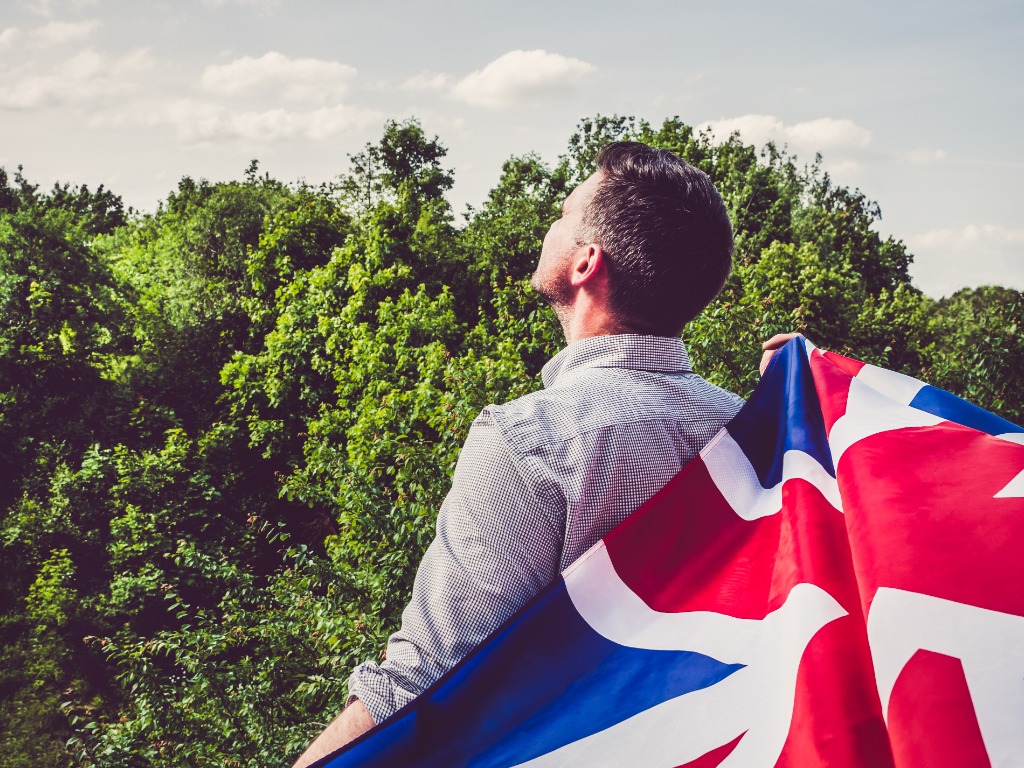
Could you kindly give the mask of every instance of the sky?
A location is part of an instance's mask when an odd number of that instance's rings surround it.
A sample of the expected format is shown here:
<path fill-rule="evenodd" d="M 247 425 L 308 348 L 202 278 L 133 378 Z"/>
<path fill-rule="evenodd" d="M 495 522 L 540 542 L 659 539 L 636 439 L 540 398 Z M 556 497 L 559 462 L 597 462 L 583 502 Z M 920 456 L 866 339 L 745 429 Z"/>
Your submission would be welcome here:
<path fill-rule="evenodd" d="M 881 207 L 880 233 L 904 241 L 914 255 L 913 284 L 936 299 L 966 286 L 998 284 L 1024 290 L 1024 155 L 1020 147 L 1024 117 L 1024 3 L 999 0 L 815 2 L 796 0 L 702 3 L 685 0 L 472 2 L 463 0 L 353 2 L 345 0 L 0 0 L 0 164 L 10 172 L 22 164 L 26 178 L 47 188 L 57 181 L 108 187 L 138 211 L 153 211 L 183 176 L 221 181 L 242 178 L 251 158 L 277 180 L 319 183 L 346 171 L 349 156 L 380 137 L 386 121 L 414 117 L 446 146 L 456 182 L 450 198 L 458 213 L 483 201 L 508 157 L 532 152 L 554 164 L 582 117 L 627 114 L 657 124 L 673 116 L 723 138 L 736 129 L 749 144 L 773 140 L 807 163 L 819 152 L 835 181 L 861 190 Z"/>

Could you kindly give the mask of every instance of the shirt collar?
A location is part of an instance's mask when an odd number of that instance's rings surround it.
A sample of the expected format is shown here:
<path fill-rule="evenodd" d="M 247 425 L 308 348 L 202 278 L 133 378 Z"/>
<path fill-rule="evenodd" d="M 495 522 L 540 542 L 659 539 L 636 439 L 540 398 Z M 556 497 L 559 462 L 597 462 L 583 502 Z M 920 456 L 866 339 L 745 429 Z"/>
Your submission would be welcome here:
<path fill-rule="evenodd" d="M 690 361 L 684 344 L 680 338 L 630 334 L 592 336 L 571 343 L 548 361 L 542 369 L 541 374 L 544 387 L 550 387 L 579 370 L 587 368 L 620 368 L 667 373 L 691 373 Z"/>

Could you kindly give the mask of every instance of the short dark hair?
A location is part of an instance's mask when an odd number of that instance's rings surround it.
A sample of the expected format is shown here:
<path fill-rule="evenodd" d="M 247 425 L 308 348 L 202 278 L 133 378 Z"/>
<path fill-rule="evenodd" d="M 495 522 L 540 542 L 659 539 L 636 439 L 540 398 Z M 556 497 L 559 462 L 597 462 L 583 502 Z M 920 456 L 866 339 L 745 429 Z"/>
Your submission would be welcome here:
<path fill-rule="evenodd" d="M 584 213 L 584 237 L 601 245 L 609 267 L 611 308 L 623 328 L 641 333 L 675 336 L 714 299 L 725 283 L 732 265 L 733 231 L 724 202 L 707 175 L 667 150 L 656 149 L 638 142 L 615 142 L 604 147 L 597 160 L 602 178 Z"/>

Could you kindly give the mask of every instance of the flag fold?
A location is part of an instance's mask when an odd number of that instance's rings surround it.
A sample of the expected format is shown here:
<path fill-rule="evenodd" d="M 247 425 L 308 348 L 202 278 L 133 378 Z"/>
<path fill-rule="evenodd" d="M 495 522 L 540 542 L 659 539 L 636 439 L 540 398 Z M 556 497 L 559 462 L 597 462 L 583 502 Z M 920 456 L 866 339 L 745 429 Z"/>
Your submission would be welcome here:
<path fill-rule="evenodd" d="M 716 766 L 1022 766 L 1024 753 L 1024 429 L 914 379 L 820 350 L 799 337 L 780 349 L 745 407 L 675 479 L 563 573 L 561 577 L 426 693 L 355 743 L 316 764 L 331 768 L 354 766 L 631 766 L 709 768 Z"/>

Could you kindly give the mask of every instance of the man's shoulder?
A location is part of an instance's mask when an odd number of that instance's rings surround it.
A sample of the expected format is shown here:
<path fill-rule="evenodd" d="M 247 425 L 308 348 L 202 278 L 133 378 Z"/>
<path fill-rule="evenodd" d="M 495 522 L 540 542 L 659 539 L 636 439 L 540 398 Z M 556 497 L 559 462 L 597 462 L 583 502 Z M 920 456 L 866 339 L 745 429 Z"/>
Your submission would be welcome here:
<path fill-rule="evenodd" d="M 709 383 L 694 373 L 672 375 L 614 368 L 596 368 L 583 372 L 569 381 L 536 391 L 502 404 L 490 404 L 480 414 L 478 422 L 495 427 L 514 454 L 528 454 L 577 437 L 584 433 L 649 420 L 714 422 L 723 426 L 743 405 L 743 398 Z"/>
<path fill-rule="evenodd" d="M 573 403 L 572 393 L 556 387 L 535 391 L 501 404 L 492 404 L 485 407 L 477 418 L 477 423 L 492 426 L 515 453 L 529 453 L 539 447 L 571 436 L 578 424 Z"/>

